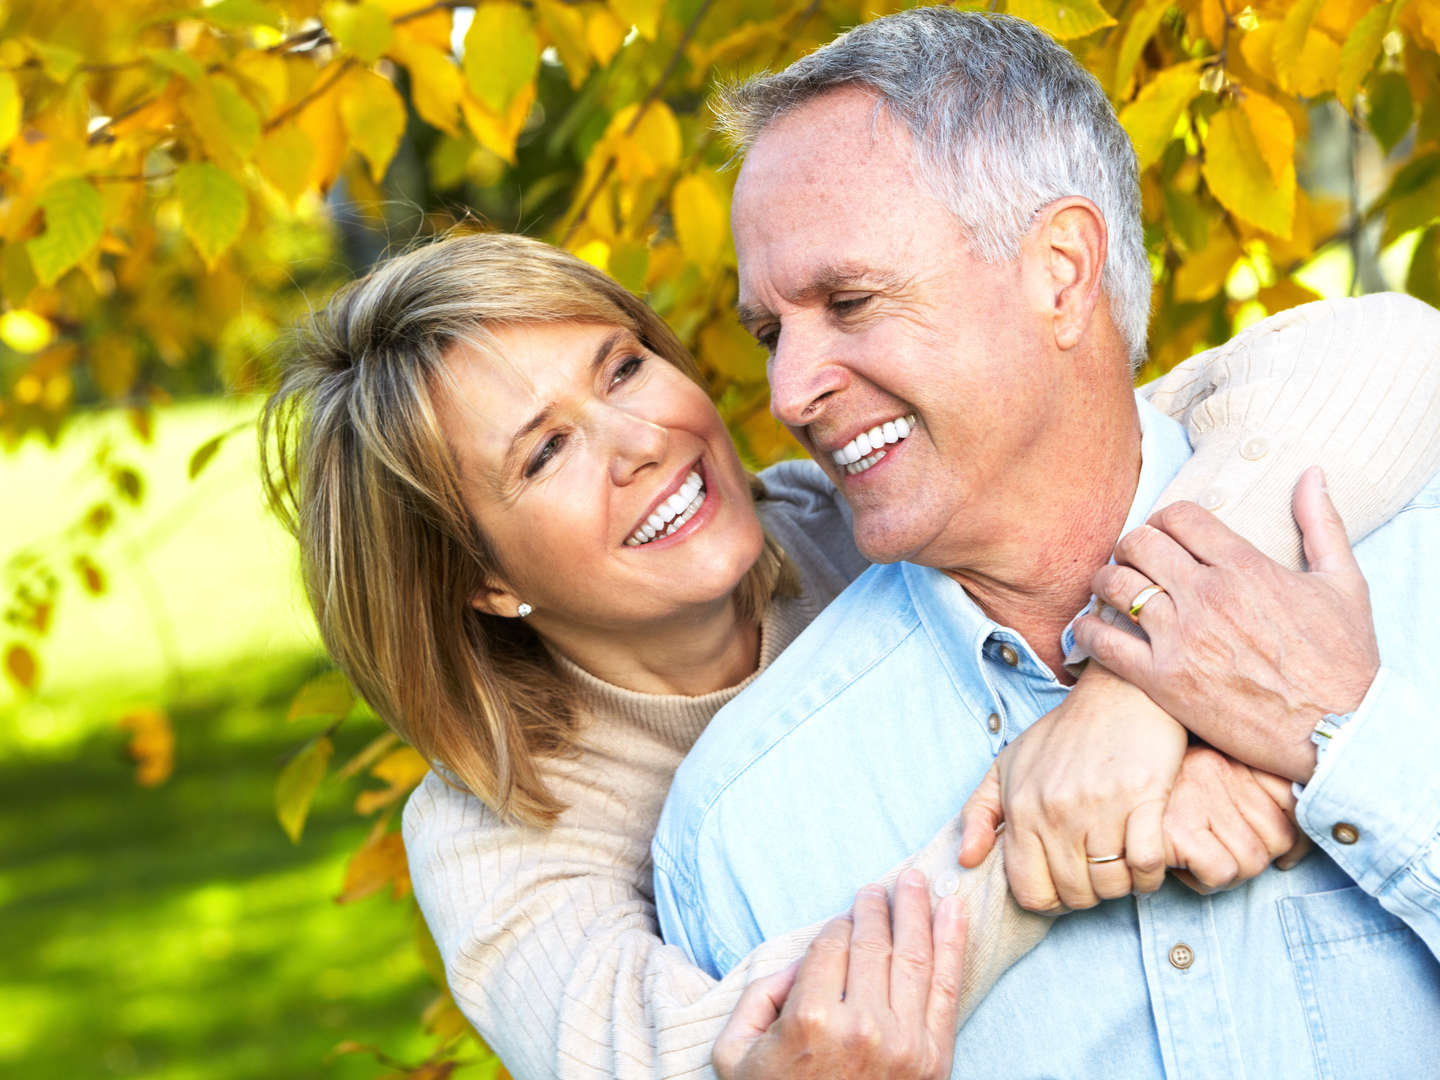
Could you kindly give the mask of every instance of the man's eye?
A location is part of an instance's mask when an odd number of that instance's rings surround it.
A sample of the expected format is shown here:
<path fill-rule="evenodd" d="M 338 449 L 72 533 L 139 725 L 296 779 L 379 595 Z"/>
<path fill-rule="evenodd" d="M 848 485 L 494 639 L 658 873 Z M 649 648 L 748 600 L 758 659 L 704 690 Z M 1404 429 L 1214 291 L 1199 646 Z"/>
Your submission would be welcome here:
<path fill-rule="evenodd" d="M 645 363 L 645 357 L 635 355 L 624 358 L 616 368 L 612 376 L 612 386 L 622 382 L 638 373 Z"/>
<path fill-rule="evenodd" d="M 537 474 L 559 450 L 564 442 L 564 435 L 554 435 L 545 441 L 526 465 L 524 477 L 529 478 Z"/>
<path fill-rule="evenodd" d="M 873 298 L 871 294 L 860 294 L 862 295 L 840 297 L 831 299 L 829 305 L 832 311 L 841 315 L 853 314 L 859 311 Z"/>
<path fill-rule="evenodd" d="M 773 355 L 777 346 L 781 328 L 772 325 L 759 328 L 755 330 L 753 335 L 758 343 Z"/>

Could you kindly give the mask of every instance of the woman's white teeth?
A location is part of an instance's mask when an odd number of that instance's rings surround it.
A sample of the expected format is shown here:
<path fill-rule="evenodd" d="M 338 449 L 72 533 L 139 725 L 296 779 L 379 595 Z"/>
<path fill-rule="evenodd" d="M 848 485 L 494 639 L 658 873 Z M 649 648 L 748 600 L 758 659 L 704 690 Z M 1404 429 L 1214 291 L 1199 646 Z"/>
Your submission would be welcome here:
<path fill-rule="evenodd" d="M 864 471 L 885 457 L 885 446 L 904 440 L 916 426 L 914 414 L 886 422 L 858 435 L 843 447 L 832 454 L 834 462 L 850 476 Z"/>
<path fill-rule="evenodd" d="M 692 470 L 677 491 L 660 503 L 642 525 L 624 542 L 628 546 L 640 546 L 660 536 L 668 536 L 680 528 L 695 514 L 705 501 L 706 492 L 699 474 Z"/>

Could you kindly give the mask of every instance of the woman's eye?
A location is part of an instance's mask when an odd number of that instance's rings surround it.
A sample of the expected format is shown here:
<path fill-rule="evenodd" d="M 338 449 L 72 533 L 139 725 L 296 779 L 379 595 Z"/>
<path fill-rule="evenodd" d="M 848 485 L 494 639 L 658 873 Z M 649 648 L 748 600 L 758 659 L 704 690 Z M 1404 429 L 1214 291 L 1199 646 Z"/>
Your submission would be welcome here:
<path fill-rule="evenodd" d="M 538 473 L 559 450 L 563 444 L 565 438 L 560 435 L 554 435 L 545 441 L 530 460 L 525 469 L 526 479 Z"/>
<path fill-rule="evenodd" d="M 624 381 L 637 373 L 643 366 L 646 358 L 639 356 L 628 356 L 616 368 L 612 376 L 612 386 Z"/>

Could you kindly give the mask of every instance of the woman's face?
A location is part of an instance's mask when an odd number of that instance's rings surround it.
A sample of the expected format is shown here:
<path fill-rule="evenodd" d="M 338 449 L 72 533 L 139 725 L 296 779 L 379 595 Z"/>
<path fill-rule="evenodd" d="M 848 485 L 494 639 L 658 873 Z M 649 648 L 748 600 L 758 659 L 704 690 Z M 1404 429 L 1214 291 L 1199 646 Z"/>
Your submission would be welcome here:
<path fill-rule="evenodd" d="M 513 616 L 520 601 L 532 605 L 531 624 L 554 642 L 614 638 L 723 605 L 762 550 L 763 538 L 745 475 L 720 417 L 703 390 L 668 362 L 643 347 L 633 332 L 605 324 L 523 324 L 495 330 L 499 356 L 458 345 L 447 356 L 457 393 L 438 402 L 441 425 L 460 465 L 462 488 L 469 510 L 498 553 L 505 579 L 472 601 L 483 610 Z"/>

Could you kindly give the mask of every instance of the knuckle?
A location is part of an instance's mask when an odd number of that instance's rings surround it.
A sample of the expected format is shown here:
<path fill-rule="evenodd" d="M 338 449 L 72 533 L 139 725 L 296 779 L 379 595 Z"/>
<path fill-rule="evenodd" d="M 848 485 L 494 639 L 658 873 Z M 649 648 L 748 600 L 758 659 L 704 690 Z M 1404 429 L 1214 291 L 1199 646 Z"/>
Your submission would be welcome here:
<path fill-rule="evenodd" d="M 888 939 L 868 934 L 857 935 L 851 944 L 851 953 L 872 957 L 878 960 L 886 959 L 891 955 L 892 947 Z"/>
<path fill-rule="evenodd" d="M 913 945 L 906 945 L 893 949 L 893 962 L 908 971 L 914 973 L 924 973 L 931 965 L 931 956 L 921 948 Z"/>
<path fill-rule="evenodd" d="M 875 1017 L 868 1013 L 861 1013 L 854 1016 L 845 1027 L 841 1042 L 849 1051 L 871 1057 L 884 1046 L 880 1026 Z"/>
<path fill-rule="evenodd" d="M 815 1040 L 831 1032 L 834 1025 L 831 1011 L 824 1003 L 810 1002 L 798 1006 L 792 1013 L 791 1022 L 797 1034 L 805 1041 Z"/>
<path fill-rule="evenodd" d="M 1182 533 L 1207 513 L 1194 502 L 1182 500 L 1168 505 L 1152 516 L 1151 520 L 1154 525 L 1173 536 Z"/>

